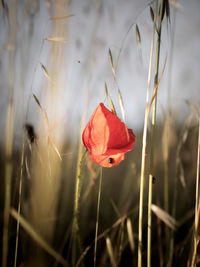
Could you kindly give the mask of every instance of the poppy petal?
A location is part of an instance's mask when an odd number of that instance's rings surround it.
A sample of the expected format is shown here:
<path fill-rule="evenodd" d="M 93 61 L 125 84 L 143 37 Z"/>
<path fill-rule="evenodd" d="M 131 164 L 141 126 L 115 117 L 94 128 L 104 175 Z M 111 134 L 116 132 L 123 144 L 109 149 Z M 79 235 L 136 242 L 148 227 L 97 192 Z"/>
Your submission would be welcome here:
<path fill-rule="evenodd" d="M 132 130 L 127 128 L 125 124 L 113 113 L 105 107 L 103 103 L 100 103 L 92 115 L 82 134 L 83 143 L 89 151 L 92 158 L 95 162 L 101 166 L 106 167 L 110 167 L 118 165 L 125 157 L 125 153 L 132 149 L 135 141 L 135 136 Z"/>
<path fill-rule="evenodd" d="M 109 137 L 109 128 L 104 115 L 102 112 L 102 105 L 100 104 L 93 113 L 83 133 L 83 141 L 88 150 L 93 154 L 101 154 L 105 153 L 107 149 L 107 145 Z"/>
<path fill-rule="evenodd" d="M 134 134 L 133 134 L 132 130 L 128 129 L 127 128 L 125 124 L 126 123 L 121 122 L 121 120 L 114 114 L 110 111 L 102 104 L 101 105 L 102 111 L 106 119 L 106 122 L 109 128 L 109 139 L 107 145 L 108 148 L 112 148 L 119 149 L 127 147 L 128 151 L 129 149 L 131 150 L 132 149 L 135 138 Z"/>

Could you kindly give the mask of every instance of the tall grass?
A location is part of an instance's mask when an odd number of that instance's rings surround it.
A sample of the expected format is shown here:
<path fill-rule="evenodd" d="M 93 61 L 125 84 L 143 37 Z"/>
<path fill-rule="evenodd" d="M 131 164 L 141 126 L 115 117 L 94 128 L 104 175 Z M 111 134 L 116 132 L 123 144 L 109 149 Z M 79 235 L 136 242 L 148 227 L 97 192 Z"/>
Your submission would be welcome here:
<path fill-rule="evenodd" d="M 156 122 L 157 104 L 157 94 L 160 84 L 164 84 L 165 63 L 160 55 L 163 47 L 165 48 L 165 38 L 161 38 L 161 30 L 166 26 L 169 36 L 173 30 L 175 21 L 172 19 L 170 26 L 169 1 L 165 0 L 150 2 L 139 14 L 120 40 L 121 44 L 112 45 L 106 41 L 106 45 L 98 41 L 103 17 L 107 12 L 112 19 L 111 9 L 106 9 L 106 3 L 98 0 L 92 10 L 96 14 L 91 31 L 91 39 L 84 64 L 76 54 L 72 55 L 73 63 L 84 70 L 86 85 L 80 83 L 76 96 L 71 104 L 70 114 L 62 114 L 65 107 L 64 97 L 65 91 L 65 76 L 66 49 L 73 45 L 68 34 L 68 20 L 79 20 L 79 12 L 72 17 L 71 7 L 73 1 L 47 1 L 41 5 L 41 9 L 45 6 L 49 16 L 48 27 L 42 39 L 42 51 L 49 47 L 48 58 L 41 57 L 41 50 L 33 76 L 35 81 L 37 72 L 43 74 L 41 90 L 31 84 L 31 95 L 25 128 L 29 127 L 28 136 L 24 135 L 20 149 L 13 149 L 13 142 L 18 140 L 14 134 L 14 104 L 13 100 L 15 81 L 16 50 L 9 50 L 8 78 L 9 82 L 9 99 L 7 107 L 5 149 L 5 189 L 1 189 L 4 194 L 4 220 L 2 246 L 2 266 L 108 266 L 197 266 L 199 262 L 199 217 L 200 211 L 199 188 L 199 162 L 200 130 L 191 114 L 186 122 L 177 121 L 176 113 L 169 113 L 161 122 Z M 119 166 L 107 169 L 100 168 L 93 162 L 82 144 L 82 132 L 86 122 L 86 112 L 92 103 L 96 91 L 92 88 L 95 78 L 93 71 L 98 68 L 98 48 L 105 45 L 105 58 L 109 72 L 102 79 L 102 84 L 106 81 L 106 95 L 109 108 L 119 116 L 129 126 L 127 104 L 124 97 L 124 89 L 126 85 L 121 84 L 120 73 L 123 59 L 126 63 L 126 54 L 134 52 L 131 36 L 134 27 L 136 31 L 136 41 L 134 45 L 139 45 L 139 56 L 146 68 L 146 60 L 143 56 L 143 34 L 147 28 L 142 23 L 142 19 L 147 20 L 146 15 L 150 8 L 148 29 L 151 31 L 147 83 L 145 114 L 143 130 L 134 131 L 137 139 L 132 152 L 126 154 L 126 158 Z M 11 0 L 8 7 L 9 29 L 9 45 L 14 48 L 18 36 L 16 12 L 17 7 L 16 2 Z M 80 97 L 79 92 L 84 89 L 85 105 L 80 127 L 73 128 L 69 118 L 66 128 L 63 117 L 73 118 L 73 112 Z M 33 21 L 38 17 L 31 12 L 34 5 L 38 11 L 37 1 L 32 1 L 27 12 Z M 37 112 L 37 119 L 34 126 L 28 120 L 33 107 Z M 84 6 L 84 14 L 91 15 L 91 6 Z M 171 104 L 162 108 L 168 110 L 174 109 Z M 171 58 L 169 65 L 169 74 L 173 63 Z M 77 48 L 82 45 L 77 39 Z M 100 95 L 96 102 L 103 101 Z M 4 10 L 7 2 L 2 1 Z M 172 86 L 169 81 L 169 95 Z M 151 114 L 151 124 L 147 125 Z M 145 18 L 139 16 L 145 13 Z M 140 193 L 139 204 L 137 197 Z M 120 108 L 121 114 L 117 113 Z M 195 195 L 195 199 L 190 198 Z M 156 182 L 152 185 L 155 178 Z"/>
<path fill-rule="evenodd" d="M 50 49 L 50 56 L 47 65 L 41 61 L 44 75 L 44 80 L 43 89 L 40 96 L 34 96 L 34 99 L 39 108 L 39 118 L 36 128 L 39 132 L 41 136 L 37 140 L 32 153 L 31 166 L 31 187 L 29 205 L 29 220 L 36 231 L 37 231 L 51 246 L 56 235 L 55 220 L 50 218 L 56 218 L 59 197 L 59 193 L 61 182 L 61 176 L 63 140 L 63 129 L 60 123 L 57 123 L 62 120 L 60 108 L 63 104 L 64 87 L 63 86 L 63 78 L 59 69 L 65 66 L 64 45 L 61 39 L 67 40 L 67 33 L 66 20 L 51 20 L 52 30 L 52 37 L 57 40 L 48 39 L 46 44 Z M 54 8 L 50 8 L 51 17 L 68 13 L 68 1 L 63 1 L 63 3 L 55 2 Z M 45 264 L 46 256 L 43 251 L 33 246 L 31 249 L 34 260 L 30 258 L 29 260 L 41 265 Z M 49 223 L 45 223 L 46 219 Z"/>
<path fill-rule="evenodd" d="M 151 45 L 150 58 L 149 66 L 148 81 L 147 89 L 146 102 L 145 116 L 143 134 L 142 152 L 141 167 L 140 189 L 140 193 L 139 212 L 139 223 L 138 221 L 139 229 L 139 236 L 138 243 L 139 241 L 138 248 L 138 266 L 142 266 L 142 236 L 143 216 L 143 198 L 144 186 L 145 166 L 146 151 L 147 137 L 148 116 L 149 104 L 150 86 L 151 80 L 152 66 L 153 56 L 154 46 L 154 42 L 156 26 L 157 15 L 158 1 L 156 1 L 155 12 L 153 29 Z M 150 241 L 150 236 L 148 240 Z M 150 257 L 150 254 L 147 255 Z M 149 217 L 150 219 L 150 214 Z"/>
<path fill-rule="evenodd" d="M 147 229 L 148 234 L 147 255 L 148 253 L 147 260 L 147 266 L 150 267 L 151 265 L 151 236 L 152 222 L 151 215 L 152 195 L 152 188 L 154 172 L 154 163 L 155 143 L 155 134 L 156 120 L 157 100 L 157 95 L 156 93 L 155 98 L 153 104 L 152 119 L 152 123 L 151 144 L 150 165 L 149 183 L 148 200 L 148 231 Z M 160 0 L 159 16 L 157 34 L 156 59 L 155 57 L 155 72 L 154 83 L 154 87 L 155 89 L 158 83 L 159 68 L 160 54 L 161 34 L 162 24 L 162 20 L 164 4 L 164 0 L 162 0 L 161 2 Z"/>

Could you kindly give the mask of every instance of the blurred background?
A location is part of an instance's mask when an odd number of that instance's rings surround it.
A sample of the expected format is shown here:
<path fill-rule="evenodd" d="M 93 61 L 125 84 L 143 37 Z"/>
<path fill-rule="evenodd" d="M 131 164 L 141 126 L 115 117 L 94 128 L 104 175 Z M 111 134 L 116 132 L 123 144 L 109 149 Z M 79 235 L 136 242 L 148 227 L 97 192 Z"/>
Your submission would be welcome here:
<path fill-rule="evenodd" d="M 133 151 L 127 154 L 127 159 L 115 168 L 103 171 L 103 181 L 99 233 L 109 228 L 120 216 L 130 214 L 136 239 L 137 241 L 137 211 L 139 196 L 139 183 L 142 142 L 149 60 L 153 25 L 150 9 L 155 7 L 155 1 L 109 0 L 59 0 L 35 0 L 11 1 L 2 0 L 0 6 L 0 128 L 1 200 L 1 219 L 2 223 L 6 196 L 5 192 L 6 160 L 10 155 L 12 159 L 10 176 L 11 180 L 11 206 L 17 210 L 20 199 L 22 214 L 40 235 L 70 262 L 69 236 L 73 213 L 74 192 L 77 163 L 83 150 L 80 135 L 90 116 L 99 103 L 104 102 L 109 108 L 105 95 L 105 82 L 118 114 L 122 119 L 117 90 L 120 89 L 123 99 L 127 125 L 136 135 L 136 142 Z M 197 121 L 193 113 L 194 107 L 199 108 L 200 101 L 199 88 L 200 52 L 200 0 L 187 1 L 170 1 L 170 19 L 164 18 L 162 25 L 160 74 L 166 57 L 166 66 L 158 92 L 155 170 L 156 183 L 154 187 L 155 193 L 153 197 L 155 203 L 163 208 L 163 179 L 165 172 L 165 127 L 167 115 L 170 109 L 168 144 L 169 189 L 174 187 L 173 183 L 178 171 L 180 195 L 176 196 L 180 204 L 183 200 L 177 211 L 177 218 L 181 219 L 193 211 L 194 206 L 197 145 Z M 84 181 L 82 185 L 80 221 L 80 226 L 84 247 L 93 242 L 96 216 L 99 168 L 87 158 L 83 165 Z M 55 262 L 36 247 L 31 235 L 21 231 L 17 263 L 26 266 L 47 266 Z M 189 251 L 189 244 L 187 233 L 193 223 L 186 221 L 181 234 L 177 233 L 177 243 L 175 261 L 180 267 L 188 261 L 184 257 L 184 250 Z M 16 234 L 16 222 L 12 219 L 9 223 L 9 265 L 14 262 Z M 135 266 L 137 257 L 136 249 L 133 253 L 135 260 L 127 247 L 127 235 L 123 253 L 118 265 L 128 262 L 126 266 Z M 104 252 L 105 240 L 99 246 L 98 266 L 108 266 L 108 255 Z M 153 259 L 157 265 L 162 255 L 156 244 L 153 248 Z M 116 80 L 114 80 L 109 58 L 109 48 L 111 52 L 116 73 Z M 139 44 L 136 39 L 136 23 L 142 40 Z M 174 190 L 169 190 L 169 213 L 171 212 L 172 200 L 171 195 Z M 112 232 L 111 239 L 115 240 L 119 236 L 118 232 Z M 147 174 L 150 150 L 148 143 L 147 150 Z M 92 260 L 89 255 L 85 263 L 88 267 Z M 179 255 L 182 242 L 186 245 Z M 165 250 L 167 245 L 161 243 L 161 249 Z M 177 157 L 181 162 L 181 168 L 177 163 Z M 3 222 L 0 229 L 3 236 Z M 153 225 L 157 228 L 156 217 Z"/>

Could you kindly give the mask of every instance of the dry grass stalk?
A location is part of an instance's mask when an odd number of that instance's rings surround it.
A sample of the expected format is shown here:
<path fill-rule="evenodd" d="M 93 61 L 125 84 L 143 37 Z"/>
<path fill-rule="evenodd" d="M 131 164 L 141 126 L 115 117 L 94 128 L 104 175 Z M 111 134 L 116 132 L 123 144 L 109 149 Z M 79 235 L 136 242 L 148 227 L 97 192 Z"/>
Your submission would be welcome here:
<path fill-rule="evenodd" d="M 140 44 L 141 46 L 141 37 L 138 25 L 136 23 L 136 40 L 139 46 Z"/>
<path fill-rule="evenodd" d="M 85 156 L 87 152 L 87 150 L 85 150 L 80 159 L 79 164 L 77 168 L 76 179 L 75 191 L 74 208 L 74 212 L 73 216 L 74 216 L 73 220 L 72 239 L 73 244 L 72 245 L 72 257 L 73 265 L 74 265 L 76 261 L 76 257 L 77 245 L 78 245 L 80 252 L 82 249 L 82 245 L 79 230 L 79 223 L 78 219 L 79 211 L 79 204 L 81 188 L 82 183 L 81 182 L 81 178 L 82 164 Z M 80 148 L 79 148 L 80 151 L 82 149 Z M 81 147 L 81 143 L 80 146 Z"/>
<path fill-rule="evenodd" d="M 116 76 L 116 74 L 114 66 L 112 53 L 109 47 L 109 60 L 111 67 L 111 69 L 113 74 L 114 80 Z"/>
<path fill-rule="evenodd" d="M 148 200 L 148 219 L 147 236 L 148 234 L 147 243 L 147 267 L 151 267 L 151 237 L 152 221 L 151 217 L 152 217 L 151 211 L 152 207 L 152 198 L 153 190 L 152 186 L 153 182 L 154 166 L 155 142 L 155 133 L 156 121 L 157 99 L 157 91 L 164 71 L 166 62 L 166 58 L 165 61 L 164 65 L 159 82 L 158 79 L 159 68 L 160 58 L 160 46 L 161 40 L 162 20 L 162 16 L 164 8 L 164 0 L 160 0 L 160 13 L 158 19 L 157 39 L 157 43 L 155 56 L 156 56 L 155 61 L 155 65 L 154 86 L 154 91 L 152 99 L 149 106 L 149 109 L 147 117 L 148 117 L 151 106 L 153 103 L 152 119 L 151 126 L 152 124 L 151 143 L 150 164 L 149 179 Z M 155 15 L 154 20 L 154 26 L 155 24 L 157 15 Z M 157 12 L 157 1 L 156 3 L 156 14 Z"/>
<path fill-rule="evenodd" d="M 111 241 L 109 237 L 107 237 L 106 240 L 106 245 L 108 253 L 110 258 L 111 264 L 112 267 L 117 267 L 116 261 L 114 255 L 112 246 Z"/>
<path fill-rule="evenodd" d="M 130 213 L 123 216 L 116 221 L 112 226 L 107 229 L 102 233 L 99 236 L 98 234 L 97 240 L 99 240 L 103 238 L 105 238 L 106 235 L 121 224 L 123 223 L 123 221 L 133 212 L 130 212 Z M 82 253 L 76 264 L 76 267 L 80 266 L 81 263 L 84 258 L 87 254 L 88 252 L 91 248 L 93 246 L 94 242 L 91 243 L 93 244 L 91 244 L 85 248 L 85 249 Z"/>
<path fill-rule="evenodd" d="M 52 244 L 55 231 L 55 220 L 48 221 L 49 217 L 57 218 L 57 208 L 61 178 L 61 159 L 64 137 L 64 132 L 63 125 L 60 123 L 54 128 L 58 121 L 63 121 L 60 119 L 61 113 L 60 107 L 61 108 L 63 104 L 64 85 L 63 84 L 64 77 L 57 70 L 61 68 L 65 68 L 64 46 L 48 44 L 50 45 L 50 52 L 49 61 L 51 68 L 50 67 L 47 73 L 43 67 L 43 71 L 46 72 L 46 76 L 49 76 L 56 86 L 56 88 L 50 83 L 44 82 L 45 90 L 41 93 L 42 105 L 38 98 L 34 95 L 35 100 L 42 112 L 41 116 L 38 120 L 37 130 L 38 136 L 37 145 L 37 149 L 33 149 L 31 161 L 30 173 L 31 177 L 30 205 L 29 212 L 29 219 L 37 233 L 51 245 Z M 67 30 L 65 23 L 59 23 L 59 21 L 53 20 L 52 23 L 52 36 L 60 36 L 61 40 L 66 40 Z M 42 250 L 37 252 L 36 248 L 32 246 L 31 250 L 30 261 L 34 261 L 35 264 L 40 265 L 44 265 L 46 262 L 46 257 Z M 60 3 L 55 2 L 55 3 L 51 10 L 52 14 L 63 14 L 64 10 L 67 14 L 68 4 L 67 0 Z"/>
<path fill-rule="evenodd" d="M 116 250 L 117 248 L 117 261 L 118 265 L 119 265 L 121 258 L 121 257 L 123 250 L 124 233 L 124 220 L 122 220 L 121 225 L 119 231 L 118 238 L 118 242 L 117 242 L 118 244 Z"/>
<path fill-rule="evenodd" d="M 144 185 L 145 168 L 146 162 L 146 156 L 147 136 L 148 116 L 149 101 L 150 89 L 151 78 L 152 66 L 153 55 L 154 47 L 155 31 L 156 27 L 157 11 L 158 0 L 156 2 L 156 13 L 154 17 L 154 21 L 152 35 L 149 64 L 148 79 L 147 85 L 146 102 L 145 114 L 144 123 L 143 133 L 142 146 L 142 152 L 141 167 L 140 188 L 139 210 L 138 233 L 138 267 L 142 267 L 142 235 L 143 215 L 143 205 Z"/>
<path fill-rule="evenodd" d="M 109 102 L 111 109 L 111 110 L 116 116 L 116 110 L 110 95 L 109 96 Z"/>
<path fill-rule="evenodd" d="M 49 81 L 51 82 L 52 80 L 46 68 L 43 64 L 40 63 L 41 66 L 43 70 L 44 74 Z"/>
<path fill-rule="evenodd" d="M 104 85 L 106 98 L 106 101 L 108 101 L 108 90 L 106 82 Z"/>
<path fill-rule="evenodd" d="M 125 112 L 124 105 L 121 93 L 119 89 L 118 90 L 118 97 L 120 105 L 120 110 L 121 108 L 122 117 L 125 124 Z"/>
<path fill-rule="evenodd" d="M 151 6 L 150 7 L 150 13 L 153 23 L 154 21 L 154 12 Z"/>
<path fill-rule="evenodd" d="M 161 220 L 169 227 L 173 230 L 175 231 L 177 229 L 178 225 L 177 221 L 165 211 L 157 206 L 158 205 L 152 204 L 151 207 L 152 205 L 152 210 L 156 215 Z"/>
<path fill-rule="evenodd" d="M 11 208 L 10 213 L 13 218 L 17 221 L 18 221 L 22 228 L 30 235 L 32 239 L 36 241 L 39 246 L 43 248 L 46 252 L 56 259 L 58 262 L 64 266 L 69 266 L 68 262 L 59 254 L 42 238 L 40 234 L 38 234 L 30 224 L 18 213 L 15 209 Z"/>
<path fill-rule="evenodd" d="M 129 242 L 132 253 L 134 252 L 135 248 L 134 236 L 133 233 L 131 220 L 128 218 L 127 221 L 127 230 Z"/>
<path fill-rule="evenodd" d="M 149 105 L 148 112 L 148 118 L 151 110 L 152 105 L 154 101 L 157 96 L 157 92 L 160 85 L 161 80 L 165 69 L 166 63 L 167 58 L 165 58 L 165 59 L 162 71 L 159 79 L 155 86 L 152 98 Z"/>

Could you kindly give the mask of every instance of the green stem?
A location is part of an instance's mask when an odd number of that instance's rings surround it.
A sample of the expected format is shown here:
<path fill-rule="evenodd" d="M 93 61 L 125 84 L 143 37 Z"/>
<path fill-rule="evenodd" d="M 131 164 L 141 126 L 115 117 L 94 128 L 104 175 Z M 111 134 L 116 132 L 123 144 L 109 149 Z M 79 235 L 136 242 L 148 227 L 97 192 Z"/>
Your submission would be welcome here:
<path fill-rule="evenodd" d="M 100 205 L 101 190 L 102 184 L 102 168 L 101 166 L 100 173 L 100 177 L 99 188 L 98 195 L 97 210 L 96 226 L 95 235 L 95 239 L 94 254 L 94 267 L 96 266 L 96 254 L 97 250 L 98 230 L 99 215 Z"/>
<path fill-rule="evenodd" d="M 79 247 L 81 247 L 81 244 L 79 234 L 78 213 L 79 215 L 79 204 L 81 185 L 81 174 L 82 164 L 85 156 L 87 152 L 87 150 L 85 150 L 80 159 L 80 160 L 77 171 L 76 180 L 75 195 L 74 208 L 74 212 L 73 229 L 73 248 L 72 252 L 73 256 L 72 255 L 73 266 L 75 265 L 76 255 L 76 242 L 78 239 Z"/>
<path fill-rule="evenodd" d="M 147 266 L 150 267 L 151 265 L 151 246 L 152 216 L 151 210 L 152 200 L 152 184 L 153 180 L 154 164 L 155 141 L 155 135 L 156 117 L 157 97 L 157 93 L 153 104 L 152 125 L 152 130 L 151 145 L 150 166 L 149 182 L 148 201 L 148 223 L 147 234 L 148 238 L 147 243 Z M 164 0 L 162 0 L 160 6 L 160 10 L 158 26 L 158 34 L 157 39 L 156 56 L 155 73 L 154 84 L 154 88 L 156 88 L 158 81 L 159 64 L 160 54 L 160 42 L 161 38 L 162 20 L 162 16 Z"/>
<path fill-rule="evenodd" d="M 146 157 L 145 159 L 146 152 L 147 132 L 148 117 L 149 99 L 150 84 L 151 80 L 152 63 L 154 46 L 155 30 L 156 26 L 157 8 L 158 4 L 158 0 L 156 2 L 156 11 L 154 19 L 154 23 L 152 37 L 149 66 L 148 81 L 147 87 L 146 102 L 145 117 L 144 121 L 143 140 L 142 153 L 141 166 L 141 170 L 140 189 L 140 193 L 139 212 L 139 228 L 138 230 L 139 234 L 138 245 L 138 267 L 142 267 L 142 230 L 143 210 L 143 201 L 144 181 L 144 177 L 145 169 Z"/>

